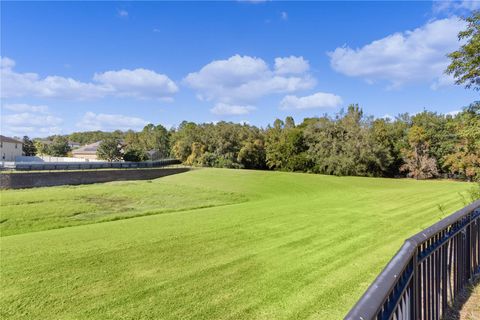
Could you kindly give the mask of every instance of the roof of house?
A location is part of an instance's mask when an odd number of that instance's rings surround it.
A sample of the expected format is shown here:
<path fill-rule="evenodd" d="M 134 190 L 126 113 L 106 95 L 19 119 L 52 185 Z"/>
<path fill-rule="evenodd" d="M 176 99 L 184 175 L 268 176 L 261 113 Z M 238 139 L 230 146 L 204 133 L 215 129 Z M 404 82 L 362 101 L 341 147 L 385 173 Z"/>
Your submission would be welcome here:
<path fill-rule="evenodd" d="M 22 143 L 23 145 L 23 142 L 19 140 L 12 138 L 1 135 L 0 136 L 0 140 L 1 142 L 18 143 Z"/>
<path fill-rule="evenodd" d="M 101 142 L 102 141 L 97 141 L 97 142 L 83 146 L 79 148 L 72 151 L 73 154 L 96 154 L 97 149 Z"/>

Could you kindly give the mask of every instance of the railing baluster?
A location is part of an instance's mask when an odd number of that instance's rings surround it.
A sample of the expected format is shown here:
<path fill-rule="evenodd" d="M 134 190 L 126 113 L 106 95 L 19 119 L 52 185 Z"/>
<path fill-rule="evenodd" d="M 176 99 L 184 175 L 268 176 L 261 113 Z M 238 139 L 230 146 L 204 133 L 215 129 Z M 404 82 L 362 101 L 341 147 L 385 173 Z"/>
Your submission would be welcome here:
<path fill-rule="evenodd" d="M 355 306 L 344 319 L 382 320 L 393 319 L 438 320 L 442 319 L 449 305 L 472 277 L 480 272 L 480 200 L 479 200 L 408 239 L 402 247 Z"/>

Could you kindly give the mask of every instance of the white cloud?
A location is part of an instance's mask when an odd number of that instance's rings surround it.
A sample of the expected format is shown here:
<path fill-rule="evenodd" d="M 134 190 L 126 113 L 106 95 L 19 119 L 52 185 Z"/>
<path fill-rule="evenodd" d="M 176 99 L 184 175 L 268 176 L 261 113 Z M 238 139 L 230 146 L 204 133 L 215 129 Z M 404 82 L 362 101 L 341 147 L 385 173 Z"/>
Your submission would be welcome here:
<path fill-rule="evenodd" d="M 0 68 L 3 69 L 12 69 L 15 65 L 15 61 L 7 57 L 0 57 Z"/>
<path fill-rule="evenodd" d="M 107 72 L 94 75 L 94 80 L 115 91 L 117 96 L 130 96 L 139 98 L 152 97 L 164 97 L 177 92 L 178 88 L 174 82 L 165 75 L 149 70 L 139 68 L 141 69 L 129 70 L 124 69 L 117 71 L 107 71 Z"/>
<path fill-rule="evenodd" d="M 270 0 L 236 0 L 239 2 L 246 2 L 255 4 L 262 3 L 269 1 Z"/>
<path fill-rule="evenodd" d="M 2 132 L 9 134 L 25 135 L 29 134 L 40 135 L 49 135 L 59 133 L 61 132 L 59 125 L 63 123 L 63 119 L 49 114 L 40 114 L 32 112 L 23 112 L 14 114 L 2 115 Z"/>
<path fill-rule="evenodd" d="M 471 11 L 480 9 L 480 1 L 476 0 L 459 0 L 461 1 L 453 0 L 439 0 L 433 2 L 433 11 L 436 13 L 443 12 L 448 11 L 446 12 L 465 11 Z"/>
<path fill-rule="evenodd" d="M 389 122 L 394 122 L 392 121 L 396 118 L 394 117 L 389 114 L 386 114 L 381 117 L 379 117 L 379 119 L 383 119 Z"/>
<path fill-rule="evenodd" d="M 5 124 L 12 127 L 17 126 L 38 127 L 53 126 L 57 126 L 63 122 L 61 118 L 50 115 L 42 115 L 25 112 L 21 113 L 7 115 L 3 115 L 2 117 Z"/>
<path fill-rule="evenodd" d="M 454 117 L 459 113 L 463 111 L 461 110 L 455 110 L 445 113 L 445 115 L 449 115 L 453 117 Z"/>
<path fill-rule="evenodd" d="M 246 106 L 240 105 L 233 105 L 222 103 L 218 103 L 210 110 L 213 114 L 222 115 L 244 115 L 249 113 L 254 110 L 255 110 L 255 107 L 247 105 Z"/>
<path fill-rule="evenodd" d="M 145 120 L 137 117 L 133 117 L 117 114 L 106 114 L 100 113 L 86 112 L 81 120 L 77 123 L 77 127 L 78 127 L 84 130 L 104 130 L 108 131 L 113 130 L 127 130 L 131 129 L 138 130 L 144 127 L 149 122 Z"/>
<path fill-rule="evenodd" d="M 125 18 L 128 17 L 129 14 L 128 11 L 127 11 L 123 9 L 122 10 L 118 10 L 118 16 Z"/>
<path fill-rule="evenodd" d="M 19 73 L 13 70 L 15 62 L 8 58 L 2 58 L 1 63 L 1 78 L 2 82 L 1 91 L 2 98 L 23 97 L 58 98 L 79 100 L 101 98 L 108 96 L 114 96 L 121 97 L 128 96 L 138 98 L 169 99 L 178 89 L 174 82 L 165 75 L 157 73 L 151 70 L 143 69 L 111 71 L 100 73 L 94 75 L 94 82 L 83 82 L 70 78 L 59 76 L 48 76 L 42 79 L 37 73 Z"/>
<path fill-rule="evenodd" d="M 288 13 L 284 11 L 283 12 L 282 10 L 281 15 L 282 20 L 288 20 Z"/>
<path fill-rule="evenodd" d="M 465 23 L 455 16 L 447 19 L 432 21 L 417 29 L 400 33 L 396 33 L 370 43 L 361 48 L 355 49 L 348 47 L 340 47 L 329 53 L 331 65 L 333 69 L 348 76 L 361 77 L 371 83 L 379 80 L 388 81 L 392 87 L 398 87 L 410 82 L 426 82 L 432 84 L 434 88 L 446 83 L 444 78 L 443 73 L 449 62 L 446 55 L 459 47 L 458 32 L 465 28 Z"/>
<path fill-rule="evenodd" d="M 59 133 L 63 130 L 58 126 L 63 123 L 63 119 L 53 115 L 49 112 L 48 106 L 42 105 L 16 104 L 7 104 L 2 106 L 1 129 L 2 133 L 18 135 L 50 135 Z M 16 113 L 6 113 L 3 111 L 12 111 Z"/>
<path fill-rule="evenodd" d="M 302 57 L 289 56 L 291 57 L 275 58 L 275 74 L 301 74 L 306 72 L 310 69 L 309 62 Z"/>
<path fill-rule="evenodd" d="M 432 90 L 436 90 L 442 87 L 445 87 L 453 85 L 455 82 L 453 75 L 448 75 L 444 73 L 434 80 L 430 87 Z"/>
<path fill-rule="evenodd" d="M 197 97 L 202 100 L 221 102 L 231 104 L 245 104 L 254 101 L 259 98 L 272 94 L 288 93 L 311 88 L 315 85 L 316 81 L 306 72 L 296 75 L 280 75 L 270 69 L 270 68 L 264 60 L 255 57 L 235 55 L 226 60 L 215 60 L 201 68 L 199 71 L 188 74 L 184 81 L 190 87 L 197 90 Z"/>
<path fill-rule="evenodd" d="M 281 109 L 301 109 L 324 108 L 328 108 L 337 107 L 341 105 L 342 101 L 341 97 L 337 95 L 329 93 L 318 92 L 309 96 L 299 97 L 293 95 L 288 95 L 284 97 L 280 103 Z"/>
<path fill-rule="evenodd" d="M 5 109 L 16 112 L 30 112 L 47 113 L 48 111 L 48 106 L 43 105 L 39 105 L 19 104 L 6 104 L 2 106 Z"/>

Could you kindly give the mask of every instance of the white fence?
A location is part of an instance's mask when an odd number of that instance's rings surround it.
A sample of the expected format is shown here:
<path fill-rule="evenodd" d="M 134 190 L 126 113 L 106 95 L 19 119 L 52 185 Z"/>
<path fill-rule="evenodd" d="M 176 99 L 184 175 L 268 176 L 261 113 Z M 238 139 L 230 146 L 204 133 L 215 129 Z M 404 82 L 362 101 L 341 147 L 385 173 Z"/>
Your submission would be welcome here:
<path fill-rule="evenodd" d="M 105 162 L 105 160 L 83 159 L 84 158 L 63 157 L 41 156 L 18 156 L 15 158 L 15 162 L 25 162 L 32 163 L 53 162 L 57 163 L 60 162 Z"/>

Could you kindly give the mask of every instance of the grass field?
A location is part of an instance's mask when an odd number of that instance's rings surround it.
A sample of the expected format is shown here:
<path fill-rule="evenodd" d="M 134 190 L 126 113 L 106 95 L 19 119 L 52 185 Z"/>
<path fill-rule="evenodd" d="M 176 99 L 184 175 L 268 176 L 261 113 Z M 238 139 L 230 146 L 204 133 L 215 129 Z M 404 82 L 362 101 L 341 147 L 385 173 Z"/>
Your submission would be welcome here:
<path fill-rule="evenodd" d="M 404 239 L 464 206 L 463 195 L 470 186 L 466 183 L 447 181 L 421 181 L 327 176 L 289 173 L 217 169 L 201 169 L 151 181 L 125 182 L 69 187 L 58 187 L 5 191 L 1 191 L 1 267 L 0 318 L 6 319 L 341 319 L 400 246 Z"/>

